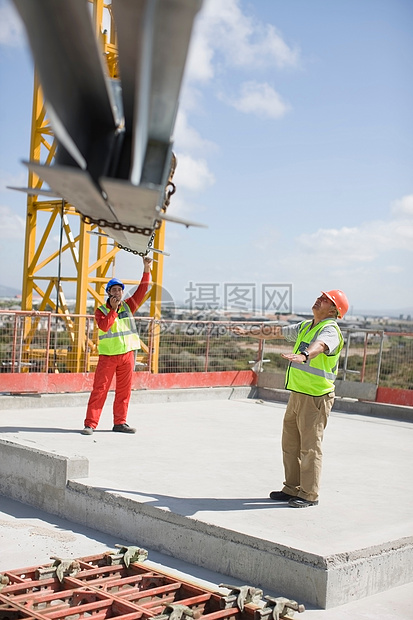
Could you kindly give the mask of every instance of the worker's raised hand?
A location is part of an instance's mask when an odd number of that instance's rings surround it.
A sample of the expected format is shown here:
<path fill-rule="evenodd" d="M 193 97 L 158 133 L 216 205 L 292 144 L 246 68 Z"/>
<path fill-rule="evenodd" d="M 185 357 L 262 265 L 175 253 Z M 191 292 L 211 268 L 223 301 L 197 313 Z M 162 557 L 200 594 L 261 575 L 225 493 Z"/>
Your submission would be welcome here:
<path fill-rule="evenodd" d="M 144 256 L 146 257 L 143 257 L 144 268 L 144 272 L 147 273 L 149 272 L 152 264 L 152 258 L 148 256 Z"/>

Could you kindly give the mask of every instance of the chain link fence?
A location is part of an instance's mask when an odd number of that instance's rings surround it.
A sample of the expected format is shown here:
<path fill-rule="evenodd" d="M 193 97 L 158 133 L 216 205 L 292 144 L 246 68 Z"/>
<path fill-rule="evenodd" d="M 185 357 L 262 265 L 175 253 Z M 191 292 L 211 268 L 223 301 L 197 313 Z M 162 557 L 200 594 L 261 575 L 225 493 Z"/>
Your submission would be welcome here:
<path fill-rule="evenodd" d="M 136 370 L 169 373 L 226 371 L 246 370 L 252 368 L 257 371 L 264 369 L 283 373 L 289 363 L 280 354 L 292 350 L 291 344 L 280 340 L 261 341 L 249 336 L 236 336 L 231 329 L 236 324 L 222 321 L 158 320 L 148 317 L 136 317 L 136 326 L 141 338 L 142 348 L 137 357 Z M 39 373 L 56 372 L 65 373 L 94 371 L 98 359 L 97 344 L 98 333 L 93 315 L 55 314 L 48 312 L 31 312 L 0 310 L 0 373 L 34 372 Z M 385 387 L 413 389 L 413 334 L 393 332 L 342 328 L 345 344 L 341 356 L 339 378 L 343 380 L 371 383 Z M 254 324 L 237 322 L 236 325 L 251 328 Z"/>

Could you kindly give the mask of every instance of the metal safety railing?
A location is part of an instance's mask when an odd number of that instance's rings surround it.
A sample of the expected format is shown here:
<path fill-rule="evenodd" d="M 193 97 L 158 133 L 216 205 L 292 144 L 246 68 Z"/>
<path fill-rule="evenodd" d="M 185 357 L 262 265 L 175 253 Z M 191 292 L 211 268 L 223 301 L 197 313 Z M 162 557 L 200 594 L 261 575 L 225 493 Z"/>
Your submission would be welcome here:
<path fill-rule="evenodd" d="M 291 343 L 281 340 L 262 341 L 247 335 L 240 337 L 233 333 L 234 324 L 227 321 L 165 320 L 137 316 L 135 320 L 138 332 L 141 338 L 142 348 L 138 355 L 136 370 L 163 373 L 230 371 L 252 369 L 259 373 L 263 369 L 284 373 L 288 363 L 280 354 L 291 351 Z M 31 312 L 0 310 L 0 372 L 14 373 L 31 372 L 43 373 L 54 372 L 66 373 L 77 372 L 87 373 L 94 371 L 98 359 L 97 342 L 97 328 L 93 315 L 57 314 L 46 312 Z M 413 389 L 413 332 L 393 332 L 341 327 L 345 342 L 341 356 L 339 377 L 342 381 L 366 383 L 404 389 Z M 236 322 L 237 325 L 249 328 L 257 324 Z"/>

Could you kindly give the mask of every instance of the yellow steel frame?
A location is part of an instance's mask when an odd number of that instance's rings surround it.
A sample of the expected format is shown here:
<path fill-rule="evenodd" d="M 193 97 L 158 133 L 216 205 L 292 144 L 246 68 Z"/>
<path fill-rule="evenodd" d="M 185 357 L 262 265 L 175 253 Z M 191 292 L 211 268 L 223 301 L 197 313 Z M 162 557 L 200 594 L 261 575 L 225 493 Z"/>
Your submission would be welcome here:
<path fill-rule="evenodd" d="M 71 346 L 68 355 L 68 367 L 73 372 L 80 372 L 89 367 L 89 360 L 84 358 L 94 351 L 92 341 L 86 342 L 85 332 L 88 294 L 95 300 L 95 308 L 104 301 L 104 287 L 118 251 L 107 237 L 98 237 L 95 261 L 91 256 L 91 237 L 89 233 L 98 230 L 96 226 L 84 223 L 72 205 L 56 200 L 43 199 L 41 195 L 28 195 L 22 289 L 22 310 L 33 310 L 33 297 L 36 293 L 41 298 L 39 310 L 50 309 L 63 317 L 71 340 Z M 38 79 L 35 74 L 30 147 L 30 160 L 50 165 L 54 158 L 57 145 L 47 118 L 43 95 Z M 106 4 L 101 0 L 89 0 L 92 4 L 92 12 L 97 36 L 102 39 L 110 77 L 117 78 L 117 51 L 110 4 Z M 151 316 L 160 317 L 160 310 L 163 270 L 163 257 L 160 253 L 152 273 L 153 287 L 147 297 L 151 297 Z M 71 256 L 75 276 L 59 276 L 44 272 L 58 259 L 67 256 Z M 79 316 L 73 321 L 67 316 L 68 310 L 63 288 L 69 283 L 76 283 L 76 301 L 74 313 Z M 37 323 L 36 318 L 27 319 L 24 332 L 25 349 L 28 354 Z M 60 222 L 65 239 L 60 249 L 50 250 L 56 230 L 56 225 Z M 165 224 L 155 234 L 154 249 L 164 250 Z M 36 174 L 30 171 L 28 178 L 28 187 L 41 190 L 42 182 Z M 151 371 L 157 372 L 159 339 L 155 337 Z M 102 33 L 105 10 L 110 20 L 109 35 Z M 46 214 L 47 221 L 42 226 L 39 215 L 43 218 Z M 138 284 L 134 281 L 124 280 L 127 285 Z M 78 232 L 72 233 L 76 225 Z"/>

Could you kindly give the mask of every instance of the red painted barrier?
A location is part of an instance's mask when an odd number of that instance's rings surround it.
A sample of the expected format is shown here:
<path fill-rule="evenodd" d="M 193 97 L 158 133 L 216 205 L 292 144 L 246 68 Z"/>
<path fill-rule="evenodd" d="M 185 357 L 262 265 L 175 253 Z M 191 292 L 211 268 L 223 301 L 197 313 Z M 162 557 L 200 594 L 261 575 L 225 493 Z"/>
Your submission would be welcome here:
<path fill-rule="evenodd" d="M 256 385 L 257 375 L 251 370 L 237 371 L 178 373 L 153 374 L 146 372 L 138 372 L 134 374 L 132 389 L 137 390 L 144 389 L 148 390 L 213 387 L 243 386 Z M 93 384 L 94 373 L 2 373 L 0 377 L 0 392 L 13 393 L 39 393 L 90 392 Z M 114 380 L 110 388 L 112 389 L 116 386 Z"/>
<path fill-rule="evenodd" d="M 247 386 L 256 385 L 257 375 L 251 370 L 236 371 L 179 373 L 171 373 L 153 374 L 146 372 L 138 372 L 134 375 L 132 389 L 137 390 L 180 389 L 212 387 Z M 0 373 L 0 392 L 16 394 L 27 393 L 60 393 L 91 392 L 95 373 Z M 376 397 L 376 402 L 408 406 L 413 406 L 413 390 L 408 390 L 378 387 Z M 115 387 L 114 381 L 111 386 L 112 391 Z"/>
<path fill-rule="evenodd" d="M 392 388 L 378 387 L 376 397 L 376 402 L 392 404 L 407 406 L 413 407 L 413 390 L 408 390 Z"/>

